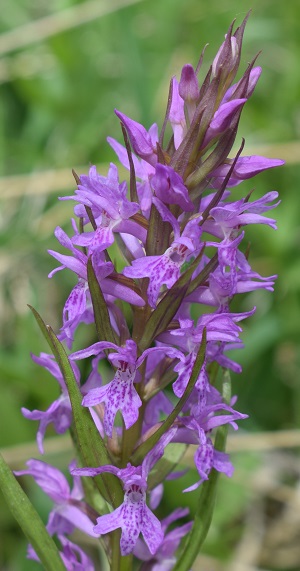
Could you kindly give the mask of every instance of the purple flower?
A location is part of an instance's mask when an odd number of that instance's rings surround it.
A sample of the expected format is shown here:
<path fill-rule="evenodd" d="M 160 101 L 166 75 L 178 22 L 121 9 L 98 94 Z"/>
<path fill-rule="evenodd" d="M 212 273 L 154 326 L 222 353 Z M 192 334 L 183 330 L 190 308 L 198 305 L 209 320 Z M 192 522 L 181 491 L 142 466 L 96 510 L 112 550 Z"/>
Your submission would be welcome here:
<path fill-rule="evenodd" d="M 192 65 L 187 64 L 182 67 L 181 76 L 179 84 L 179 94 L 182 99 L 187 103 L 196 102 L 199 96 L 199 87 L 198 80 L 196 74 Z"/>
<path fill-rule="evenodd" d="M 179 353 L 176 349 L 161 347 L 149 348 L 137 359 L 137 346 L 133 340 L 127 340 L 125 346 L 121 347 L 109 342 L 98 342 L 83 350 L 77 352 L 70 355 L 71 360 L 83 359 L 92 355 L 97 355 L 105 349 L 115 349 L 117 353 L 111 353 L 108 357 L 116 368 L 114 379 L 104 386 L 93 388 L 88 391 L 82 402 L 83 406 L 92 407 L 102 402 L 105 403 L 104 428 L 107 435 L 111 437 L 116 414 L 120 410 L 127 430 L 137 421 L 142 402 L 134 386 L 134 383 L 140 382 L 140 376 L 137 370 L 147 356 L 151 353 L 159 351 L 172 356 Z"/>
<path fill-rule="evenodd" d="M 43 442 L 46 429 L 49 424 L 53 424 L 57 434 L 64 434 L 70 426 L 72 422 L 72 412 L 70 400 L 67 394 L 62 394 L 59 398 L 54 401 L 46 411 L 34 410 L 31 411 L 24 407 L 21 408 L 22 413 L 25 418 L 36 421 L 39 420 L 39 428 L 37 432 L 37 444 L 40 453 L 44 454 Z"/>
<path fill-rule="evenodd" d="M 47 528 L 48 532 L 52 535 L 56 533 L 62 534 L 67 533 L 71 533 L 74 527 L 75 527 L 92 536 L 97 537 L 97 534 L 93 530 L 93 523 L 84 511 L 86 507 L 85 503 L 81 501 L 84 496 L 79 476 L 74 476 L 74 485 L 71 492 L 69 484 L 64 475 L 56 468 L 40 460 L 31 459 L 26 462 L 28 469 L 13 472 L 18 476 L 27 475 L 31 475 L 42 489 L 53 501 L 55 505 L 50 513 Z M 70 470 L 75 469 L 76 463 L 74 460 L 70 465 Z"/>
<path fill-rule="evenodd" d="M 120 545 L 122 555 L 128 555 L 133 551 L 140 533 L 142 534 L 151 554 L 154 555 L 159 547 L 163 539 L 162 525 L 146 504 L 147 479 L 150 471 L 153 467 L 163 455 L 165 448 L 175 434 L 177 429 L 175 428 L 162 436 L 158 443 L 146 456 L 141 465 L 136 467 L 128 463 L 127 467 L 122 469 L 109 465 L 96 468 L 85 468 L 73 470 L 72 473 L 78 475 L 95 476 L 104 472 L 109 472 L 115 475 L 123 481 L 124 495 L 124 503 L 111 513 L 98 518 L 94 531 L 100 535 L 108 533 L 116 529 L 121 527 L 122 531 Z"/>
<path fill-rule="evenodd" d="M 65 537 L 61 535 L 58 537 L 63 548 L 63 550 L 61 553 L 61 557 L 67 570 L 68 571 L 94 571 L 95 569 L 92 561 L 80 547 Z"/>
<path fill-rule="evenodd" d="M 115 109 L 115 113 L 125 126 L 134 152 L 142 159 L 154 166 L 157 162 L 156 143 L 158 140 L 157 126 L 153 124 L 148 133 L 142 125 L 131 119 L 124 114 Z"/>
<path fill-rule="evenodd" d="M 262 72 L 262 68 L 259 66 L 257 66 L 251 69 L 249 74 L 247 74 L 246 91 L 243 95 L 248 99 L 252 94 L 254 90 Z M 235 96 L 239 92 L 243 85 L 246 73 L 237 83 L 236 83 L 231 86 L 226 92 L 223 98 L 221 103 L 223 104 L 227 102 Z"/>
<path fill-rule="evenodd" d="M 184 492 L 192 491 L 198 488 L 204 480 L 208 480 L 208 477 L 211 470 L 213 468 L 220 472 L 225 473 L 229 478 L 233 475 L 234 468 L 229 459 L 228 454 L 221 452 L 215 450 L 212 441 L 205 433 L 205 431 L 195 423 L 195 430 L 198 430 L 199 447 L 197 449 L 194 456 L 195 465 L 198 471 L 200 477 L 199 481 L 184 490 Z"/>
<path fill-rule="evenodd" d="M 238 428 L 235 421 L 247 418 L 247 415 L 242 414 L 232 409 L 231 406 L 221 403 L 209 405 L 199 410 L 197 406 L 191 409 L 192 415 L 189 417 L 184 417 L 180 418 L 179 423 L 183 426 L 178 429 L 173 441 L 194 444 L 199 444 L 194 456 L 196 467 L 200 476 L 200 480 L 188 488 L 184 490 L 185 492 L 197 489 L 204 480 L 208 480 L 209 474 L 212 468 L 224 473 L 231 478 L 234 469 L 230 461 L 228 454 L 215 450 L 212 441 L 206 434 L 220 425 L 230 424 L 234 429 Z M 222 410 L 228 414 L 215 415 L 214 413 Z"/>
<path fill-rule="evenodd" d="M 210 274 L 208 281 L 208 285 L 198 287 L 191 295 L 186 298 L 186 302 L 191 302 L 201 303 L 205 305 L 216 306 L 218 312 L 229 312 L 229 300 L 237 293 L 243 293 L 253 291 L 259 289 L 265 289 L 269 291 L 274 291 L 274 282 L 276 275 L 265 277 L 260 276 L 259 274 L 251 270 L 246 272 L 239 269 L 236 272 L 235 277 L 231 272 L 221 271 L 221 267 L 217 267 L 215 271 Z"/>
<path fill-rule="evenodd" d="M 197 76 L 192 65 L 187 64 L 182 67 L 181 76 L 179 84 L 179 94 L 182 99 L 185 103 L 186 110 L 188 115 L 189 120 L 191 123 L 196 109 L 196 104 L 200 93 L 198 81 Z"/>
<path fill-rule="evenodd" d="M 60 553 L 61 558 L 67 570 L 68 571 L 95 571 L 95 569 L 92 561 L 80 547 L 71 541 L 63 535 L 58 536 L 63 549 Z M 40 562 L 39 558 L 34 550 L 30 544 L 27 550 L 27 558 Z"/>
<path fill-rule="evenodd" d="M 174 145 L 176 150 L 179 147 L 183 139 L 186 132 L 186 121 L 184 111 L 184 102 L 182 98 L 179 93 L 179 85 L 177 80 L 174 76 L 172 79 L 172 99 L 168 118 L 171 124 L 173 132 L 174 138 Z"/>
<path fill-rule="evenodd" d="M 193 253 L 200 249 L 200 237 L 201 231 L 198 221 L 194 219 L 187 224 L 181 236 L 176 238 L 162 256 L 146 256 L 133 261 L 131 267 L 124 268 L 123 273 L 126 276 L 136 278 L 149 277 L 149 285 L 147 290 L 149 303 L 151 307 L 155 308 L 161 287 L 165 285 L 169 290 L 179 278 L 182 265 L 188 260 Z"/>
<path fill-rule="evenodd" d="M 134 155 L 132 155 L 136 179 L 140 179 L 136 183 L 140 207 L 143 214 L 147 218 L 149 218 L 153 195 L 153 192 L 150 185 L 151 178 L 155 172 L 155 168 L 145 160 L 139 159 Z M 117 155 L 121 163 L 126 169 L 130 170 L 130 167 L 126 148 L 113 138 L 109 137 L 106 139 Z"/>
<path fill-rule="evenodd" d="M 158 163 L 156 166 L 156 170 L 154 175 L 151 179 L 151 186 L 155 192 L 156 196 L 163 202 L 169 204 L 176 204 L 180 206 L 183 211 L 193 211 L 194 206 L 188 195 L 188 191 L 183 182 L 182 177 L 178 174 L 170 167 Z"/>
<path fill-rule="evenodd" d="M 58 381 L 62 391 L 62 393 L 50 406 L 46 411 L 35 410 L 31 411 L 24 407 L 21 408 L 22 413 L 27 419 L 40 421 L 37 433 L 37 443 L 40 453 L 44 454 L 43 442 L 47 426 L 52 423 L 54 425 L 55 431 L 59 434 L 65 433 L 72 423 L 72 412 L 71 405 L 66 386 L 58 364 L 55 361 L 53 356 L 42 352 L 39 357 L 32 355 L 32 359 L 51 373 Z M 72 366 L 75 377 L 78 383 L 80 375 L 79 370 L 75 362 Z"/>
<path fill-rule="evenodd" d="M 211 122 L 208 128 L 203 142 L 201 146 L 205 148 L 208 144 L 214 137 L 218 136 L 224 132 L 231 127 L 231 124 L 236 117 L 238 113 L 240 113 L 247 99 L 242 97 L 241 99 L 237 99 L 221 104 L 215 113 Z"/>
<path fill-rule="evenodd" d="M 245 156 L 238 158 L 231 176 L 227 184 L 227 187 L 232 187 L 238 185 L 244 180 L 251 178 L 261 172 L 270 168 L 273 168 L 284 165 L 284 161 L 279 159 L 273 159 L 254 155 L 252 156 Z M 227 159 L 226 162 L 215 169 L 211 172 L 212 182 L 211 184 L 212 188 L 218 188 L 222 186 L 224 180 L 230 169 L 234 159 Z"/>
<path fill-rule="evenodd" d="M 72 290 L 64 306 L 63 313 L 62 339 L 65 335 L 70 345 L 73 340 L 74 331 L 81 322 L 85 322 L 89 323 L 93 321 L 93 311 L 87 279 L 87 266 L 88 258 L 82 251 L 75 248 L 71 240 L 61 228 L 57 227 L 55 231 L 55 236 L 61 244 L 72 252 L 72 256 L 64 255 L 52 250 L 48 251 L 53 257 L 59 261 L 62 265 L 50 272 L 49 278 L 59 271 L 67 268 L 74 272 L 78 278 L 78 282 Z M 130 288 L 114 279 L 108 278 L 114 271 L 114 265 L 110 262 L 106 262 L 104 253 L 100 251 L 95 251 L 92 256 L 93 267 L 99 283 L 100 283 L 103 294 L 126 300 L 130 303 L 142 306 L 145 305 L 144 300 L 135 292 Z"/>
<path fill-rule="evenodd" d="M 221 272 L 225 273 L 228 268 L 231 273 L 235 285 L 237 281 L 238 270 L 240 270 L 244 273 L 251 272 L 251 267 L 246 258 L 244 254 L 238 250 L 238 246 L 244 238 L 244 231 L 239 236 L 234 239 L 230 237 L 226 237 L 220 243 L 212 242 L 207 242 L 207 245 L 216 247 L 218 251 L 218 259 Z M 231 234 L 234 236 L 234 232 Z"/>
<path fill-rule="evenodd" d="M 117 167 L 111 163 L 107 179 L 98 174 L 95 166 L 90 167 L 89 176 L 83 175 L 80 176 L 80 182 L 75 196 L 63 198 L 67 199 L 71 198 L 88 207 L 92 210 L 97 226 L 96 230 L 75 235 L 72 239 L 72 242 L 77 245 L 88 247 L 88 255 L 93 254 L 96 250 L 103 251 L 111 245 L 114 241 L 114 232 L 122 232 L 134 235 L 141 240 L 145 242 L 146 236 L 145 229 L 132 220 L 128 220 L 140 209 L 139 204 L 129 201 L 126 196 L 127 190 L 127 186 L 126 182 L 119 184 Z"/>
<path fill-rule="evenodd" d="M 124 420 L 125 425 L 127 429 L 137 421 L 138 417 L 138 412 L 142 402 L 134 386 L 134 382 L 138 382 L 140 378 L 136 378 L 137 368 L 137 353 L 136 344 L 131 340 L 127 340 L 125 347 L 119 347 L 113 343 L 107 342 L 98 342 L 84 350 L 73 353 L 70 357 L 71 360 L 81 359 L 93 355 L 97 355 L 105 349 L 115 349 L 118 353 L 110 353 L 109 358 L 117 369 L 113 380 L 106 385 L 89 390 L 84 398 L 82 402 L 83 406 L 91 407 L 103 402 L 105 403 L 104 428 L 107 435 L 111 437 L 116 413 L 120 410 Z"/>
<path fill-rule="evenodd" d="M 280 200 L 274 204 L 268 204 L 278 198 L 278 193 L 274 191 L 268 193 L 256 201 L 249 202 L 244 199 L 235 202 L 227 203 L 220 203 L 217 207 L 211 208 L 210 215 L 215 221 L 214 226 L 208 224 L 204 227 L 211 232 L 226 238 L 231 235 L 233 229 L 238 229 L 242 226 L 250 224 L 264 224 L 268 225 L 274 229 L 276 229 L 276 220 L 261 216 L 261 213 L 274 208 L 280 204 Z"/>

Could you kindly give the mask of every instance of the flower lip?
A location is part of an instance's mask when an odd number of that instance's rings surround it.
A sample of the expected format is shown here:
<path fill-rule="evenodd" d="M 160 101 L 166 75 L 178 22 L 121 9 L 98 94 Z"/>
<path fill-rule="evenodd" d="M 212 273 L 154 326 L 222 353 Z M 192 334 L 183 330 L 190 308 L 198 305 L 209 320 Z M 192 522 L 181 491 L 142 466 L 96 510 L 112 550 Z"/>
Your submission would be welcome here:
<path fill-rule="evenodd" d="M 143 500 L 144 500 L 145 494 L 145 493 L 140 486 L 136 484 L 132 484 L 128 490 L 127 489 L 126 493 L 132 503 L 138 503 Z"/>

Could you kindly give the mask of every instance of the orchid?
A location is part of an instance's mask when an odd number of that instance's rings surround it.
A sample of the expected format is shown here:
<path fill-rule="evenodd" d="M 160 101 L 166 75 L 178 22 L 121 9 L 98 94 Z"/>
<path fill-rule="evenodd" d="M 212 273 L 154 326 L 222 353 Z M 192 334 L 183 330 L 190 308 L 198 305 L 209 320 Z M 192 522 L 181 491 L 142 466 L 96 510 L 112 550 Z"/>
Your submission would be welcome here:
<path fill-rule="evenodd" d="M 59 533 L 70 533 L 76 527 L 89 535 L 95 536 L 93 529 L 93 523 L 89 517 L 84 512 L 84 505 L 81 501 L 84 496 L 83 489 L 79 477 L 75 476 L 73 489 L 71 490 L 68 482 L 63 474 L 56 468 L 38 460 L 31 459 L 27 463 L 28 469 L 15 472 L 17 476 L 26 475 L 31 475 L 44 492 L 52 499 L 55 505 L 49 516 L 47 527 L 50 534 Z M 75 469 L 76 462 L 72 462 L 70 466 L 71 470 Z"/>
<path fill-rule="evenodd" d="M 104 472 L 109 472 L 114 474 L 123 481 L 124 492 L 125 492 L 123 504 L 110 514 L 101 516 L 97 521 L 97 524 L 94 529 L 94 533 L 105 534 L 121 526 L 122 532 L 120 546 L 122 555 L 127 555 L 133 551 L 140 532 L 142 533 L 151 554 L 154 555 L 163 539 L 163 534 L 161 524 L 151 511 L 146 504 L 147 479 L 150 471 L 153 466 L 160 458 L 163 455 L 164 449 L 176 432 L 176 429 L 172 429 L 169 433 L 165 433 L 158 443 L 145 457 L 140 467 L 135 467 L 128 463 L 127 467 L 123 469 L 119 469 L 114 466 L 103 466 L 94 469 L 90 468 L 75 469 L 71 473 L 78 475 L 95 476 Z"/>
<path fill-rule="evenodd" d="M 280 204 L 275 189 L 252 201 L 251 193 L 239 199 L 232 188 L 265 170 L 283 165 L 283 161 L 259 156 L 242 156 L 243 144 L 235 156 L 231 154 L 241 114 L 247 106 L 262 71 L 252 61 L 236 83 L 247 16 L 239 28 L 231 25 L 206 76 L 201 81 L 203 53 L 197 66 L 183 65 L 180 79 L 172 78 L 164 123 L 160 132 L 156 122 L 149 129 L 119 110 L 114 111 L 122 125 L 125 146 L 109 136 L 108 141 L 121 163 L 130 173 L 130 182 L 120 180 L 117 166 L 111 162 L 107 176 L 101 175 L 93 164 L 87 174 L 74 175 L 77 186 L 74 193 L 60 199 L 75 201 L 71 237 L 60 226 L 55 229 L 56 240 L 70 253 L 49 250 L 50 255 L 61 264 L 50 272 L 49 278 L 61 270 L 71 270 L 76 282 L 64 305 L 61 328 L 58 335 L 32 310 L 54 355 L 43 354 L 32 359 L 50 372 L 59 383 L 60 395 L 45 411 L 21 409 L 26 418 L 39 421 L 37 444 L 41 453 L 47 425 L 52 424 L 59 435 L 70 429 L 78 464 L 74 460 L 68 468 L 75 481 L 72 491 L 65 475 L 55 467 L 39 460 L 29 459 L 26 469 L 16 472 L 17 476 L 30 475 L 54 503 L 44 533 L 51 560 L 71 571 L 97 571 L 95 564 L 69 536 L 75 528 L 93 538 L 93 545 L 100 549 L 112 571 L 130 571 L 141 561 L 143 571 L 189 571 L 205 537 L 191 521 L 177 524 L 188 512 L 180 507 L 160 521 L 158 507 L 163 496 L 165 479 L 180 479 L 185 470 L 180 466 L 185 449 L 193 444 L 196 481 L 182 492 L 202 491 L 195 503 L 196 522 L 203 516 L 211 522 L 218 474 L 233 475 L 234 467 L 225 449 L 227 430 L 236 430 L 247 414 L 236 410 L 237 397 L 231 395 L 230 370 L 241 374 L 241 364 L 229 356 L 232 349 L 243 349 L 241 322 L 254 315 L 255 307 L 239 312 L 233 310 L 231 303 L 234 296 L 260 289 L 273 292 L 276 275 L 264 277 L 251 268 L 251 258 L 244 245 L 248 225 L 262 224 L 276 231 L 276 220 L 265 214 Z M 30 543 L 27 556 L 44 564 L 49 554 L 29 533 Z M 118 249 L 123 262 L 119 270 L 114 258 Z M 57 535 L 59 548 L 51 539 Z M 179 548 L 185 535 L 184 549 Z"/>

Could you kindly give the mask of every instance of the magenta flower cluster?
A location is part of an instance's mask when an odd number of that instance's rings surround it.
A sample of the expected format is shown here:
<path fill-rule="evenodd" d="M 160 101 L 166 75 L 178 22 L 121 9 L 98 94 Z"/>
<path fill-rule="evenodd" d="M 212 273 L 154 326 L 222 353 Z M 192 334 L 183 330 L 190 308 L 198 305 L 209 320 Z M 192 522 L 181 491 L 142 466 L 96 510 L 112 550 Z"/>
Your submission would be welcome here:
<path fill-rule="evenodd" d="M 231 301 L 235 295 L 259 289 L 273 291 L 275 276 L 262 276 L 252 270 L 243 243 L 247 224 L 265 224 L 276 230 L 275 220 L 263 215 L 278 205 L 278 192 L 272 191 L 253 201 L 250 195 L 236 201 L 232 188 L 262 171 L 281 165 L 283 161 L 262 156 L 231 155 L 242 110 L 253 92 L 262 70 L 251 62 L 239 81 L 234 82 L 240 59 L 245 20 L 234 32 L 231 26 L 206 76 L 200 85 L 202 57 L 195 70 L 189 63 L 183 67 L 180 80 L 172 77 L 165 119 L 160 133 L 156 124 L 148 129 L 119 111 L 115 111 L 123 129 L 125 146 L 113 139 L 107 139 L 123 166 L 130 171 L 130 183 L 120 182 L 117 166 L 111 162 L 107 176 L 98 173 L 94 165 L 87 174 L 77 177 L 77 187 L 73 195 L 61 199 L 75 201 L 73 231 L 70 237 L 58 226 L 54 233 L 64 252 L 48 251 L 60 264 L 50 275 L 66 268 L 73 273 L 76 283 L 64 305 L 61 328 L 58 338 L 67 347 L 74 376 L 82 395 L 82 406 L 88 409 L 113 462 L 100 466 L 69 467 L 75 483 L 72 492 L 64 475 L 54 467 L 37 460 L 30 460 L 19 475 L 30 474 L 54 503 L 47 526 L 49 533 L 57 536 L 61 546 L 61 556 L 67 570 L 94 570 L 93 561 L 68 537 L 75 527 L 95 538 L 104 536 L 104 545 L 110 555 L 109 534 L 121 527 L 120 556 L 132 554 L 150 570 L 167 571 L 175 566 L 178 544 L 191 528 L 192 522 L 179 523 L 188 511 L 180 508 L 161 521 L 154 513 L 162 498 L 164 474 L 155 486 L 149 484 L 153 470 L 158 469 L 166 448 L 171 443 L 196 444 L 195 465 L 198 475 L 195 481 L 185 492 L 197 489 L 215 470 L 231 476 L 234 468 L 227 454 L 215 448 L 211 432 L 223 424 L 237 428 L 236 422 L 247 417 L 235 409 L 236 398 L 226 401 L 217 382 L 212 384 L 211 371 L 227 369 L 239 373 L 242 367 L 230 357 L 230 350 L 242 348 L 240 322 L 254 314 L 255 308 L 239 313 L 231 311 Z M 61 396 L 45 411 L 21 409 L 26 418 L 39 421 L 37 444 L 42 454 L 45 430 L 50 423 L 60 435 L 72 426 L 73 416 L 69 394 L 59 365 L 51 355 L 43 353 L 32 358 L 58 381 Z M 119 480 L 125 493 L 123 503 L 98 512 L 85 499 L 80 476 L 94 477 L 110 473 Z M 100 333 L 88 347 L 74 352 L 73 344 L 79 327 L 97 322 L 97 309 L 90 286 L 88 264 L 92 266 L 110 323 L 111 337 Z M 178 412 L 140 462 L 134 462 L 135 450 L 146 445 L 179 403 Z M 191 391 L 187 393 L 198 362 L 199 350 L 205 340 L 205 352 Z M 78 363 L 88 359 L 90 374 L 82 378 Z M 113 262 L 119 248 L 122 270 Z M 29 547 L 28 556 L 36 559 L 36 553 Z M 180 477 L 181 472 L 174 472 L 168 478 Z"/>

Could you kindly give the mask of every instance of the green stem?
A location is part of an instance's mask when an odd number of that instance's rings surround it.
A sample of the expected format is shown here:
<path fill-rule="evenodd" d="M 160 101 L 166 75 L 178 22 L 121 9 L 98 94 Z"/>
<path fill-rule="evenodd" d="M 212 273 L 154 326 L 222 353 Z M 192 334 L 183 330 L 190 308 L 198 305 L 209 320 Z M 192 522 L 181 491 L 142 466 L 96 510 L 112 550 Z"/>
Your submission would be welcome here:
<path fill-rule="evenodd" d="M 112 554 L 111 561 L 111 566 L 110 571 L 119 571 L 120 569 L 120 560 L 121 556 L 120 551 L 120 541 L 121 531 L 122 530 L 118 529 L 111 533 L 111 550 Z"/>
<path fill-rule="evenodd" d="M 174 567 L 173 571 L 189 571 L 198 554 L 210 528 L 216 499 L 217 485 L 220 473 L 213 469 L 210 473 L 209 480 L 205 482 L 201 485 L 201 489 L 198 506 L 195 516 L 193 526 L 183 546 L 182 550 Z M 226 438 L 227 427 L 221 427 L 224 437 Z"/>
<path fill-rule="evenodd" d="M 133 452 L 140 437 L 141 433 L 144 416 L 145 408 L 146 404 L 144 402 L 139 410 L 139 417 L 136 423 L 127 430 L 124 429 L 123 433 L 122 448 L 122 465 L 124 468 L 127 464 Z"/>
<path fill-rule="evenodd" d="M 111 533 L 111 545 L 112 553 L 111 566 L 110 571 L 132 571 L 132 555 L 126 556 L 122 556 L 120 552 L 120 545 L 121 529 L 118 529 Z"/>

